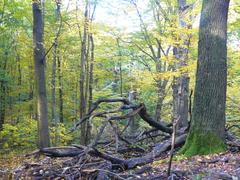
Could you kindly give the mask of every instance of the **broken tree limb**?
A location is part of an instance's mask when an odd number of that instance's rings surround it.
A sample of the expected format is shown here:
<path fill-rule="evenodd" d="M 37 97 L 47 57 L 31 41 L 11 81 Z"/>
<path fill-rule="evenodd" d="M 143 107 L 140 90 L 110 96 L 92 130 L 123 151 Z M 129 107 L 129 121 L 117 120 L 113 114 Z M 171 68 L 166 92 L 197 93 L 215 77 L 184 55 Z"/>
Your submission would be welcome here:
<path fill-rule="evenodd" d="M 142 103 L 138 105 L 134 105 L 125 98 L 116 98 L 114 99 L 101 99 L 96 101 L 93 105 L 92 109 L 88 112 L 86 116 L 82 118 L 79 122 L 77 122 L 75 126 L 72 130 L 71 132 L 72 132 L 79 126 L 90 118 L 97 117 L 105 117 L 106 114 L 121 112 L 124 110 L 128 109 L 132 109 L 132 111 L 124 115 L 116 116 L 111 116 L 107 119 L 110 120 L 120 120 L 127 119 L 134 116 L 138 114 L 143 120 L 151 126 L 157 129 L 167 133 L 170 134 L 172 133 L 172 129 L 165 124 L 161 122 L 155 121 L 147 112 L 147 110 L 144 104 L 145 103 Z M 119 108 L 111 111 L 106 111 L 94 114 L 92 114 L 99 106 L 102 103 L 114 103 L 116 102 L 120 102 L 124 104 Z"/>
<path fill-rule="evenodd" d="M 166 141 L 168 142 L 162 143 L 160 144 L 155 147 L 154 148 L 152 151 L 144 156 L 135 158 L 130 158 L 132 159 L 127 160 L 127 167 L 130 169 L 140 165 L 144 165 L 153 162 L 155 158 L 159 157 L 161 154 L 162 153 L 170 149 L 171 147 L 171 141 Z M 184 134 L 176 138 L 175 145 L 176 148 L 182 146 L 186 140 L 187 134 Z"/>
<path fill-rule="evenodd" d="M 156 128 L 162 131 L 170 134 L 172 133 L 172 129 L 164 125 L 160 122 L 155 121 L 147 112 L 147 110 L 144 104 L 143 103 L 141 104 L 143 107 L 139 113 L 140 117 L 151 126 Z"/>
<path fill-rule="evenodd" d="M 170 149 L 171 147 L 171 141 L 167 141 L 167 142 L 159 144 L 160 145 L 155 146 L 151 152 L 145 155 L 140 157 L 132 158 L 126 160 L 101 152 L 95 148 L 88 147 L 79 145 L 74 145 L 69 147 L 55 148 L 44 148 L 40 151 L 48 156 L 57 157 L 63 157 L 76 156 L 81 154 L 85 152 L 91 156 L 98 157 L 111 162 L 113 166 L 113 167 L 124 170 L 125 169 L 130 169 L 153 162 L 155 158 L 159 157 L 162 153 Z M 179 147 L 183 145 L 188 134 L 184 134 L 176 138 L 175 147 Z"/>
<path fill-rule="evenodd" d="M 82 150 L 78 149 L 79 148 L 68 146 L 70 147 L 58 147 L 44 148 L 39 151 L 41 153 L 42 153 L 47 156 L 54 157 L 73 157 L 78 155 L 82 153 Z"/>
<path fill-rule="evenodd" d="M 85 146 L 79 145 L 72 145 L 75 147 L 81 150 L 86 150 L 84 149 L 89 148 L 88 154 L 92 156 L 99 157 L 106 160 L 111 162 L 113 165 L 117 165 L 117 166 L 122 168 L 124 169 L 126 168 L 126 164 L 125 160 L 120 158 L 109 155 L 105 153 L 99 151 L 95 148 L 90 148 Z"/>

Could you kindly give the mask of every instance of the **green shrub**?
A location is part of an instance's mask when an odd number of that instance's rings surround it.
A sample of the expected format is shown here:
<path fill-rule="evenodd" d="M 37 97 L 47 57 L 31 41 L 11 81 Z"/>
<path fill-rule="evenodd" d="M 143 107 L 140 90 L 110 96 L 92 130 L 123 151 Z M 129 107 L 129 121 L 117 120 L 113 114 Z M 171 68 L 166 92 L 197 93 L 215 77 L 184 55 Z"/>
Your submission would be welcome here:
<path fill-rule="evenodd" d="M 26 119 L 14 125 L 10 124 L 7 124 L 7 123 L 3 125 L 3 129 L 0 133 L 0 148 L 5 150 L 18 149 L 32 149 L 37 148 L 38 133 L 37 122 L 36 120 L 30 119 Z M 71 134 L 67 134 L 67 130 L 63 124 L 59 124 L 57 134 L 58 138 L 58 145 L 67 145 L 72 139 Z M 54 142 L 55 138 L 55 127 L 51 127 L 50 130 L 50 138 L 52 143 Z"/>

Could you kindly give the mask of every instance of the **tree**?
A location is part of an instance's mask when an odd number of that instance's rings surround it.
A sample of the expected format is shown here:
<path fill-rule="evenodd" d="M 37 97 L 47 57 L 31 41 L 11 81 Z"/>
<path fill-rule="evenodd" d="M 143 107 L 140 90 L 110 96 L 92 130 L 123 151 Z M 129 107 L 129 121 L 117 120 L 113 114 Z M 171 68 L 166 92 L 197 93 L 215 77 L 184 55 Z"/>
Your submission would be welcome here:
<path fill-rule="evenodd" d="M 41 148 L 48 147 L 50 144 L 49 132 L 48 123 L 48 112 L 47 99 L 46 88 L 45 67 L 45 55 L 43 41 L 44 27 L 44 23 L 41 5 L 42 4 L 38 1 L 33 1 L 32 3 L 33 17 L 33 36 L 34 54 L 35 76 L 36 85 L 37 99 L 38 112 L 39 128 L 39 147 Z"/>
<path fill-rule="evenodd" d="M 83 36 L 81 42 L 81 56 L 80 69 L 81 67 L 80 74 L 80 118 L 81 118 L 85 115 L 86 111 L 86 103 L 84 87 L 85 81 L 85 72 L 86 58 L 87 34 L 87 30 L 88 12 L 88 1 L 86 1 L 84 15 L 84 25 Z M 81 127 L 81 134 L 80 143 L 86 145 L 87 138 L 86 135 L 86 124 L 84 123 Z"/>
<path fill-rule="evenodd" d="M 140 11 L 136 2 L 132 0 L 131 2 L 134 6 L 136 10 L 140 23 L 140 27 L 141 31 L 142 39 L 144 39 L 143 43 L 139 44 L 134 44 L 138 49 L 141 52 L 149 59 L 154 62 L 154 67 L 156 75 L 157 74 L 168 72 L 172 69 L 172 66 L 162 59 L 168 58 L 171 46 L 167 43 L 165 51 L 164 48 L 165 43 L 162 42 L 162 38 L 163 34 L 167 28 L 166 24 L 171 24 L 172 19 L 165 16 L 167 11 L 170 15 L 175 11 L 172 8 L 172 2 L 167 3 L 166 10 L 162 8 L 160 1 L 153 1 L 152 9 L 154 17 L 154 23 L 156 27 L 157 32 L 154 36 L 154 32 L 150 31 L 147 25 L 144 21 L 143 16 Z M 169 78 L 155 78 L 156 89 L 157 91 L 157 96 L 155 112 L 155 119 L 161 122 L 161 115 L 163 107 L 164 100 L 169 92 L 171 86 L 169 84 Z M 159 18 L 163 10 L 164 12 L 163 20 Z M 164 23 L 160 22 L 164 20 Z"/>
<path fill-rule="evenodd" d="M 187 155 L 206 154 L 220 152 L 225 150 L 225 110 L 226 98 L 227 76 L 227 49 L 226 45 L 227 37 L 227 19 L 229 3 L 229 0 L 211 0 L 213 1 L 204 0 L 203 3 L 201 15 L 199 36 L 198 59 L 195 88 L 193 110 L 193 115 L 189 134 L 186 142 L 183 148 L 183 153 Z"/>
<path fill-rule="evenodd" d="M 58 125 L 59 121 L 57 115 L 56 116 L 55 103 L 55 97 L 56 91 L 55 93 L 56 85 L 56 66 L 58 61 L 58 70 L 59 88 L 59 107 L 60 122 L 63 122 L 62 109 L 63 103 L 62 98 L 61 73 L 60 75 L 61 65 L 59 52 L 58 45 L 58 39 L 62 25 L 62 21 L 60 21 L 58 30 L 56 32 L 56 36 L 54 40 L 53 51 L 53 59 L 52 68 L 51 87 L 51 102 L 52 120 L 55 125 L 55 146 L 58 142 Z M 56 22 L 58 22 L 60 18 L 60 0 L 56 1 Z"/>
<path fill-rule="evenodd" d="M 173 83 L 173 115 L 175 119 L 179 118 L 178 128 L 179 126 L 179 128 L 188 126 L 188 104 L 189 84 L 189 76 L 187 72 L 186 72 L 181 75 L 182 76 L 176 77 L 174 78 Z M 178 47 L 174 47 L 173 51 L 174 55 L 177 60 L 176 64 L 175 65 L 177 69 L 178 69 L 187 65 L 188 53 L 189 42 L 189 38 L 188 35 L 181 33 L 180 36 L 180 40 L 184 40 L 183 44 L 179 45 Z M 186 21 L 186 8 L 184 8 L 188 5 L 186 4 L 186 0 L 178 0 L 178 5 L 179 23 L 179 27 L 182 29 L 187 29 L 188 27 Z"/>
<path fill-rule="evenodd" d="M 9 53 L 5 52 L 5 55 L 4 60 L 2 65 L 1 63 L 0 70 L 2 70 L 2 76 L 0 80 L 0 129 L 1 131 L 5 120 L 5 113 L 6 109 L 5 111 L 6 105 L 6 85 L 7 87 L 6 82 L 6 70 L 8 54 Z"/>

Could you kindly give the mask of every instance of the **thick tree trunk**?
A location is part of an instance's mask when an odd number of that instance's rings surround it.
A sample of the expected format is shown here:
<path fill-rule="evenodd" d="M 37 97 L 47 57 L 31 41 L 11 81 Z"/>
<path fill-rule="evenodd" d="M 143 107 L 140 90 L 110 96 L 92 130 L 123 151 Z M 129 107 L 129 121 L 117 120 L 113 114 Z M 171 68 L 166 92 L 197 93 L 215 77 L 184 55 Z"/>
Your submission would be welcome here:
<path fill-rule="evenodd" d="M 229 3 L 229 0 L 204 0 L 203 3 L 200 25 L 198 55 L 198 61 L 197 68 L 195 92 L 194 96 L 193 113 L 192 121 L 186 144 L 184 146 L 183 151 L 186 155 L 205 154 L 225 151 L 225 111 L 226 97 L 227 75 L 227 48 L 226 44 L 227 40 L 227 19 Z"/>
<path fill-rule="evenodd" d="M 183 73 L 180 77 L 175 77 L 173 81 L 173 118 L 176 119 L 180 118 L 179 121 L 178 128 L 187 127 L 188 125 L 188 107 L 189 81 L 189 77 L 187 73 Z M 177 58 L 176 67 L 178 69 L 187 65 L 188 53 L 188 49 L 182 46 L 188 46 L 188 37 L 184 34 L 183 34 L 179 37 L 184 41 L 183 45 L 174 48 L 174 53 L 176 60 Z M 179 23 L 179 27 L 182 28 L 187 28 L 186 19 L 184 12 L 184 10 L 186 6 L 186 0 L 178 0 L 178 5 Z"/>
<path fill-rule="evenodd" d="M 188 125 L 188 105 L 189 87 L 189 78 L 188 74 L 184 74 L 180 77 L 178 77 L 174 78 L 173 87 L 173 118 L 175 119 L 180 118 L 179 123 L 177 128 L 179 129 L 183 127 L 187 127 Z"/>
<path fill-rule="evenodd" d="M 45 68 L 45 55 L 43 41 L 44 26 L 42 10 L 40 3 L 36 1 L 32 1 L 33 17 L 33 34 L 34 54 L 35 74 L 36 86 L 37 96 L 38 108 L 39 130 L 39 147 L 41 148 L 48 147 L 50 144 L 49 132 L 48 123 L 48 117 L 47 98 L 46 89 Z"/>

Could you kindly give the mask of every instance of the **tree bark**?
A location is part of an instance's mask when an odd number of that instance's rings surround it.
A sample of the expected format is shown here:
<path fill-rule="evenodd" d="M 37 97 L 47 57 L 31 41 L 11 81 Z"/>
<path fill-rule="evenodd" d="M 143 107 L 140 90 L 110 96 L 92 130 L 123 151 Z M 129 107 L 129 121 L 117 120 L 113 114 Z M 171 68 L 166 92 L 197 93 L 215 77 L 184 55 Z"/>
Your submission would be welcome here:
<path fill-rule="evenodd" d="M 118 73 L 117 67 L 115 64 L 113 71 L 113 80 L 112 89 L 114 94 L 117 94 L 118 84 L 118 78 L 116 77 L 118 77 L 117 73 Z"/>
<path fill-rule="evenodd" d="M 90 50 L 91 52 L 89 72 L 89 85 L 88 90 L 89 94 L 88 101 L 88 111 L 90 110 L 92 106 L 93 96 L 93 72 L 94 64 L 93 66 L 94 60 L 94 47 L 95 49 L 93 36 L 91 33 L 89 36 L 90 43 L 88 44 L 91 45 L 91 50 Z M 92 128 L 92 122 L 88 121 L 87 122 L 87 129 L 86 131 L 87 135 L 86 133 L 87 139 L 87 145 L 90 141 Z"/>
<path fill-rule="evenodd" d="M 55 147 L 58 143 L 58 130 L 59 120 L 57 116 L 55 106 L 56 106 L 55 102 L 56 96 L 56 72 L 57 60 L 58 62 L 58 67 L 59 65 L 59 58 L 58 41 L 58 33 L 60 33 L 56 31 L 56 36 L 54 41 L 53 50 L 53 58 L 52 71 L 51 88 L 51 93 L 52 97 L 51 101 L 52 119 L 55 125 Z M 60 2 L 58 1 L 56 1 L 56 22 L 60 21 L 59 20 L 60 12 Z M 59 28 L 61 28 L 60 26 Z"/>
<path fill-rule="evenodd" d="M 91 50 L 91 59 L 90 63 L 89 78 L 89 100 L 88 104 L 89 108 L 88 109 L 90 110 L 92 105 L 93 99 L 93 78 L 94 62 L 94 51 L 95 49 L 93 36 L 94 35 L 90 34 Z"/>
<path fill-rule="evenodd" d="M 55 107 L 55 94 L 56 90 L 55 92 L 56 77 L 55 79 L 56 75 L 56 63 L 57 59 L 56 61 L 57 57 L 57 41 L 56 39 L 53 47 L 53 57 L 52 70 L 51 85 L 51 104 L 52 118 L 52 122 L 54 122 L 56 124 L 57 119 Z"/>
<path fill-rule="evenodd" d="M 36 84 L 38 112 L 39 128 L 39 147 L 41 148 L 48 147 L 50 144 L 49 132 L 48 121 L 48 116 L 47 99 L 46 88 L 45 67 L 45 55 L 43 41 L 44 28 L 44 24 L 42 10 L 40 2 L 36 1 L 32 1 L 33 19 L 33 36 L 34 54 L 35 76 Z"/>
<path fill-rule="evenodd" d="M 229 4 L 229 0 L 204 0 L 203 3 L 200 24 L 199 38 L 198 57 L 195 91 L 194 96 L 193 113 L 191 125 L 187 140 L 182 151 L 187 155 L 206 154 L 220 152 L 225 150 L 225 112 L 226 98 L 227 76 L 227 48 L 226 44 L 227 40 L 227 19 Z"/>
<path fill-rule="evenodd" d="M 85 115 L 86 111 L 86 103 L 84 90 L 85 78 L 85 72 L 86 54 L 86 49 L 87 35 L 88 17 L 88 1 L 86 1 L 84 16 L 84 23 L 83 38 L 81 44 L 81 63 L 80 68 L 81 66 L 80 77 L 80 118 L 81 118 Z M 86 123 L 83 123 L 81 126 L 81 132 L 80 143 L 84 145 L 86 145 Z"/>
<path fill-rule="evenodd" d="M 5 121 L 5 117 L 6 105 L 6 85 L 5 78 L 6 74 L 7 62 L 7 58 L 8 54 L 6 51 L 5 54 L 3 65 L 1 68 L 2 69 L 4 73 L 3 77 L 1 77 L 0 86 L 0 132 L 3 128 L 3 125 Z"/>
<path fill-rule="evenodd" d="M 61 63 L 60 55 L 58 52 L 58 58 L 57 56 L 58 62 L 58 73 L 59 89 L 59 117 L 60 123 L 64 123 L 63 116 L 63 85 L 62 78 Z"/>
<path fill-rule="evenodd" d="M 22 70 L 20 58 L 20 55 L 18 54 L 17 47 L 15 47 L 16 55 L 16 60 L 18 71 L 18 82 L 17 84 L 20 89 L 22 85 Z M 17 121 L 18 123 L 21 116 L 21 109 L 19 106 L 18 111 Z M 21 94 L 19 91 L 18 96 L 18 101 L 20 104 L 21 100 Z"/>
<path fill-rule="evenodd" d="M 189 81 L 189 77 L 187 72 L 186 72 L 179 76 L 180 77 L 175 77 L 173 81 L 173 118 L 175 119 L 180 118 L 179 120 L 178 129 L 183 127 L 187 127 L 188 125 L 188 107 Z M 176 65 L 176 69 L 178 69 L 187 65 L 188 55 L 188 48 L 184 47 L 189 45 L 189 37 L 185 34 L 180 34 L 180 39 L 184 41 L 183 45 L 174 48 L 174 55 L 177 60 Z M 185 29 L 189 27 L 187 27 L 185 14 L 186 0 L 178 0 L 178 6 L 179 22 L 179 26 L 181 29 Z"/>

